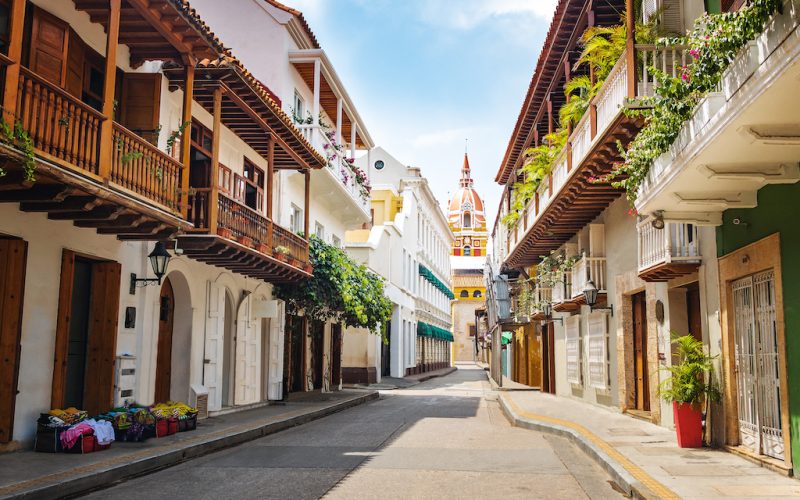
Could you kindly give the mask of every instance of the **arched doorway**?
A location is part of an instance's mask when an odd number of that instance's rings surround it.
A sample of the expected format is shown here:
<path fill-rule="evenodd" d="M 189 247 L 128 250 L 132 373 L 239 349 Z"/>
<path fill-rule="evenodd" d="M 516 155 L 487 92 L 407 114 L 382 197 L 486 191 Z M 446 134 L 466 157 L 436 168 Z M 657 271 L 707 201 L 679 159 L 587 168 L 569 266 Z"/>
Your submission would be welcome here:
<path fill-rule="evenodd" d="M 170 401 L 172 368 L 172 349 L 175 306 L 175 300 L 173 288 L 168 276 L 162 284 L 159 300 L 159 321 L 157 345 L 156 368 L 154 403 Z"/>

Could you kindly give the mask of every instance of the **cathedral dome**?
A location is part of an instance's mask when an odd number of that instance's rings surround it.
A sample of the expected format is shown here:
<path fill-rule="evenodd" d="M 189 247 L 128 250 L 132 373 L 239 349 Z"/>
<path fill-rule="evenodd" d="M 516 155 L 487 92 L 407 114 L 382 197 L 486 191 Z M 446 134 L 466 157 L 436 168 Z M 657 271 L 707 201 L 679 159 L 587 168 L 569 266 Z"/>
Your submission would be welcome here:
<path fill-rule="evenodd" d="M 463 229 L 467 230 L 475 228 L 484 228 L 486 223 L 484 207 L 483 202 L 477 192 L 473 187 L 469 163 L 467 154 L 465 153 L 460 182 L 460 186 L 453 195 L 449 203 L 448 214 L 448 220 L 454 229 Z"/>

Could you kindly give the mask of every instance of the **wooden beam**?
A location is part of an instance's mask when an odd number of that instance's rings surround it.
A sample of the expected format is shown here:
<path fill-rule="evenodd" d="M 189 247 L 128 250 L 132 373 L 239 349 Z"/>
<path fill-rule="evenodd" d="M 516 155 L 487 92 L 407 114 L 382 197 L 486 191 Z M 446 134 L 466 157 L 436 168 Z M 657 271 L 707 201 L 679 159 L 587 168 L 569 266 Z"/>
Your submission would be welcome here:
<path fill-rule="evenodd" d="M 190 44 L 186 43 L 183 37 L 178 30 L 176 30 L 172 23 L 164 19 L 164 16 L 155 9 L 151 8 L 149 0 L 128 0 L 128 3 L 157 31 L 161 34 L 167 42 L 175 48 L 178 53 L 191 53 L 194 47 Z"/>
<path fill-rule="evenodd" d="M 636 97 L 636 70 L 635 45 L 635 15 L 634 0 L 625 0 L 626 14 L 626 53 L 627 75 L 628 79 L 627 86 L 628 86 L 627 93 L 628 98 L 632 99 Z"/>
<path fill-rule="evenodd" d="M 103 88 L 103 98 L 102 111 L 104 119 L 101 125 L 99 160 L 99 174 L 101 178 L 108 179 L 110 175 L 113 147 L 113 121 L 116 80 L 116 62 L 120 22 L 120 16 L 121 0 L 109 0 L 109 7 L 106 48 L 105 72 Z"/>
<path fill-rule="evenodd" d="M 6 68 L 3 103 L 3 117 L 8 124 L 13 124 L 15 118 L 17 97 L 18 93 L 18 83 L 21 63 L 26 0 L 13 0 L 11 8 L 7 22 L 9 27 L 9 39 L 7 55 L 12 62 L 6 66 Z"/>
<path fill-rule="evenodd" d="M 273 136 L 269 135 L 268 140 L 267 163 L 267 195 L 266 203 L 267 205 L 267 218 L 269 219 L 268 234 L 268 245 L 272 250 L 273 246 L 273 208 L 274 186 L 274 156 L 275 142 Z"/>
<path fill-rule="evenodd" d="M 210 196 L 208 202 L 208 225 L 209 231 L 213 234 L 217 233 L 218 210 L 218 204 L 217 200 L 219 195 L 218 181 L 219 177 L 219 155 L 221 132 L 222 132 L 221 115 L 222 89 L 218 87 L 213 90 L 213 115 L 212 138 L 211 186 Z"/>
<path fill-rule="evenodd" d="M 191 132 L 192 108 L 192 103 L 194 83 L 195 65 L 188 62 L 185 66 L 185 80 L 181 121 L 181 127 L 185 125 L 181 140 L 181 161 L 183 165 L 181 184 L 181 199 L 186 201 L 182 203 L 181 210 L 182 218 L 188 219 L 188 201 L 190 170 Z M 212 179 L 212 185 L 216 183 L 217 179 Z"/>

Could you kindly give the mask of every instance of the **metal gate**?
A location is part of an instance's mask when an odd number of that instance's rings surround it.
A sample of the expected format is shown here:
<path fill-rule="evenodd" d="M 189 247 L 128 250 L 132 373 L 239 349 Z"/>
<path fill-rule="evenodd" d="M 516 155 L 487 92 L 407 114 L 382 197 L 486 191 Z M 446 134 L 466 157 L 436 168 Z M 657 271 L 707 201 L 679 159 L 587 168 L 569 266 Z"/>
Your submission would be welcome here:
<path fill-rule="evenodd" d="M 732 282 L 735 321 L 736 371 L 738 390 L 738 404 L 740 443 L 758 453 L 781 459 L 785 456 L 781 422 L 780 382 L 778 360 L 777 330 L 774 287 L 774 272 L 770 270 Z"/>

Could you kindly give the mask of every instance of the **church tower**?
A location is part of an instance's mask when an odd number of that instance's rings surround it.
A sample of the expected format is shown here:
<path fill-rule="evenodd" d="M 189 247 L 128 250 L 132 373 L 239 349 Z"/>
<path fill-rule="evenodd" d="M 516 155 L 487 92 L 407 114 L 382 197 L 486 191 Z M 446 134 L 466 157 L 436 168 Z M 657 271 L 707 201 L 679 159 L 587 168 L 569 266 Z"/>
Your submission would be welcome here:
<path fill-rule="evenodd" d="M 485 260 L 488 236 L 483 202 L 474 187 L 468 157 L 465 152 L 459 186 L 449 202 L 448 219 L 449 224 L 455 236 L 454 242 L 450 254 L 455 257 L 482 257 L 474 261 L 475 265 L 482 269 Z"/>
<path fill-rule="evenodd" d="M 455 236 L 451 248 L 451 263 L 453 290 L 456 299 L 452 302 L 454 346 L 453 359 L 457 361 L 474 361 L 483 358 L 478 351 L 477 332 L 475 320 L 475 311 L 484 306 L 486 288 L 484 277 L 488 237 L 484 204 L 473 185 L 468 156 L 465 152 L 458 188 L 450 199 L 447 213 L 449 225 Z"/>

